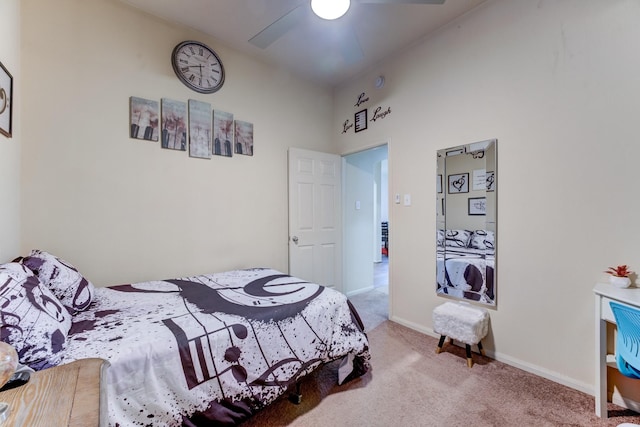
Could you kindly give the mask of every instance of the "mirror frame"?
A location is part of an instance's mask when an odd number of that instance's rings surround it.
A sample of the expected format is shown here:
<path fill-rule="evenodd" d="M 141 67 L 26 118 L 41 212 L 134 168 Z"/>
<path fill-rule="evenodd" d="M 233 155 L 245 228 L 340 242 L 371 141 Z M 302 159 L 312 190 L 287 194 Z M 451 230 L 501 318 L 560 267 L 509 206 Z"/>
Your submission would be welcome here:
<path fill-rule="evenodd" d="M 493 307 L 497 306 L 497 172 L 497 138 L 483 141 L 437 150 L 436 203 L 436 295 L 467 301 L 475 302 Z"/>

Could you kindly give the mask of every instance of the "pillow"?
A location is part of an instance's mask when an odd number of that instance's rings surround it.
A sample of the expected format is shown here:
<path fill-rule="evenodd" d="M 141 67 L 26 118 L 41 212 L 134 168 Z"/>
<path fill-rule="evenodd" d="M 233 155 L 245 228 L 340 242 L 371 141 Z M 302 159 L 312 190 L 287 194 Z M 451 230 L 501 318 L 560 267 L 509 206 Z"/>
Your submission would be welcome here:
<path fill-rule="evenodd" d="M 67 262 L 60 259 L 44 251 L 36 250 L 32 250 L 30 254 L 22 260 L 22 263 L 32 270 L 42 283 L 50 289 L 53 293 L 68 310 L 72 314 L 82 311 L 88 308 L 93 299 L 95 291 L 93 284 L 82 276 L 77 269 Z"/>
<path fill-rule="evenodd" d="M 468 247 L 469 242 L 471 235 L 471 231 L 467 230 L 446 230 L 445 235 L 445 245 L 449 247 L 453 247 L 464 248 Z"/>
<path fill-rule="evenodd" d="M 475 230 L 472 235 L 469 243 L 469 247 L 476 249 L 494 251 L 494 239 L 495 239 L 493 231 L 479 230 Z"/>
<path fill-rule="evenodd" d="M 66 343 L 67 336 L 71 326 L 71 317 L 69 313 L 46 286 L 42 285 L 36 276 L 30 271 L 17 263 L 0 264 L 0 339 L 14 347 L 18 354 L 20 362 L 36 370 L 52 367 L 58 364 Z"/>

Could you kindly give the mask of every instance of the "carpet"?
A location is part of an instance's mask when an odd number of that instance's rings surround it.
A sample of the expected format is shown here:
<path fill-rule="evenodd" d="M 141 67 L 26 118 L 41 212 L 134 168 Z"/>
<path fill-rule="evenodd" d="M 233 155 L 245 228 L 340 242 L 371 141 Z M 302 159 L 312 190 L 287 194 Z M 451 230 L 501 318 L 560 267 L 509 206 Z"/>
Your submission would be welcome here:
<path fill-rule="evenodd" d="M 242 424 L 243 427 L 272 426 L 385 426 L 614 426 L 626 422 L 640 423 L 640 415 L 609 403 L 609 420 L 603 421 L 594 415 L 594 397 L 581 392 L 474 353 L 474 367 L 467 368 L 464 348 L 446 344 L 443 353 L 435 354 L 437 340 L 391 321 L 384 321 L 368 333 L 372 356 L 372 370 L 362 377 L 341 386 L 336 385 L 337 362 L 329 363 L 301 381 L 302 403 L 296 406 L 283 397 Z"/>

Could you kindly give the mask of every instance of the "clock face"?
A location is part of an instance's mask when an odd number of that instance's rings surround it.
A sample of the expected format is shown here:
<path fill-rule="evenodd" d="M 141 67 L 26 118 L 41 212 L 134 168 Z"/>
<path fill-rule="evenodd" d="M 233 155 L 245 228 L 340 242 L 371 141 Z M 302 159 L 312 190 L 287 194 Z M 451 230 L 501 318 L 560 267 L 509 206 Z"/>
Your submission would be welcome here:
<path fill-rule="evenodd" d="M 188 87 L 195 91 L 202 93 L 211 93 L 215 92 L 221 88 L 224 82 L 225 76 L 223 65 L 216 53 L 209 47 L 201 43 L 194 41 L 186 41 L 177 45 L 174 49 L 172 55 L 172 65 L 175 72 L 179 79 Z"/>

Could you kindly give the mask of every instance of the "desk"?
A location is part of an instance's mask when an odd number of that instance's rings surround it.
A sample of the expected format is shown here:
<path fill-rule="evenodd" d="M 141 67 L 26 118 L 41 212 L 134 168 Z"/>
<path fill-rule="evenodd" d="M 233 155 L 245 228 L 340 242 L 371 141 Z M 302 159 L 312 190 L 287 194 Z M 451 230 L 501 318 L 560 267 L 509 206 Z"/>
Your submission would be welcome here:
<path fill-rule="evenodd" d="M 610 307 L 609 302 L 614 301 L 635 307 L 640 308 L 640 289 L 634 287 L 626 288 L 617 288 L 608 283 L 599 283 L 594 287 L 595 299 L 595 352 L 596 350 L 595 359 L 596 370 L 595 381 L 595 411 L 597 416 L 606 419 L 608 415 L 607 406 L 607 322 L 614 323 L 616 322 Z"/>
<path fill-rule="evenodd" d="M 71 363 L 39 371 L 32 374 L 30 380 L 26 384 L 16 388 L 0 392 L 0 400 L 9 404 L 10 411 L 7 419 L 4 423 L 0 423 L 2 427 L 17 427 L 21 426 L 30 427 L 56 427 L 60 426 L 71 427 L 106 426 L 108 422 L 107 417 L 106 390 L 102 390 L 106 384 L 104 376 L 109 363 L 101 359 L 83 359 Z"/>

